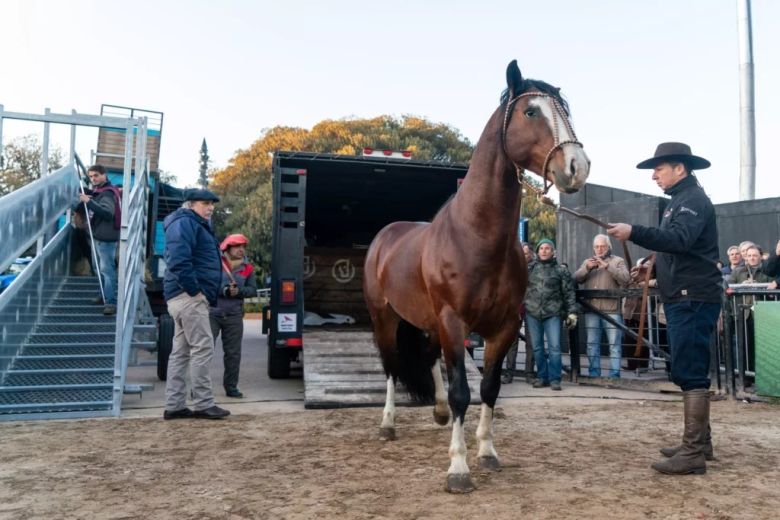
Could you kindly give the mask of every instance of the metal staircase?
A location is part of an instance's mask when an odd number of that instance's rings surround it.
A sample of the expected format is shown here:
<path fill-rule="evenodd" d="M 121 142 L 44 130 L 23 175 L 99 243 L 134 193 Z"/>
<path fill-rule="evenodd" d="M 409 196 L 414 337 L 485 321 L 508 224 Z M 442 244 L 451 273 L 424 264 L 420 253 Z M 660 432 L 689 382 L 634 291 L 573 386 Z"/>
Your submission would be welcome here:
<path fill-rule="evenodd" d="M 6 112 L 0 104 L 0 140 L 4 118 L 46 122 L 41 171 L 46 171 L 48 123 L 72 124 L 71 162 L 65 167 L 0 198 L 0 272 L 27 251 L 34 251 L 35 258 L 0 295 L 0 420 L 109 416 L 119 416 L 124 391 L 140 391 L 132 385 L 125 386 L 125 373 L 134 348 L 154 349 L 156 331 L 144 290 L 144 274 L 149 181 L 146 154 L 146 119 L 54 114 L 35 115 Z M 103 316 L 103 305 L 94 303 L 100 292 L 97 277 L 70 277 L 72 234 L 70 211 L 78 196 L 79 185 L 78 160 L 74 150 L 75 128 L 80 125 L 125 129 L 125 144 L 121 231 L 119 245 L 117 312 L 115 316 Z"/>

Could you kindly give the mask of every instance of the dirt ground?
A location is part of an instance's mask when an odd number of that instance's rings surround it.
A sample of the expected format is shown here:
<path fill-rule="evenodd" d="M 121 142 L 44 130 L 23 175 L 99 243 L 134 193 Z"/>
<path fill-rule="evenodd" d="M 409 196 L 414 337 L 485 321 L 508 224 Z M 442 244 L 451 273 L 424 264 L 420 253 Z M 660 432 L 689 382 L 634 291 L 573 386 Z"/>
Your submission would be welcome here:
<path fill-rule="evenodd" d="M 713 425 L 717 462 L 710 463 L 705 476 L 670 477 L 655 473 L 648 466 L 660 456 L 656 449 L 679 439 L 682 408 L 679 402 L 561 398 L 507 399 L 497 408 L 496 439 L 503 470 L 492 474 L 478 470 L 474 436 L 479 408 L 471 406 L 467 418 L 469 461 L 478 490 L 469 495 L 451 495 L 442 490 L 449 461 L 447 451 L 451 428 L 434 425 L 430 407 L 398 408 L 397 442 L 381 442 L 377 435 L 381 410 L 376 408 L 302 411 L 299 403 L 289 409 L 237 414 L 224 421 L 164 420 L 160 417 L 0 423 L 0 518 L 113 518 L 239 519 L 248 518 L 431 519 L 475 518 L 722 519 L 772 519 L 780 517 L 780 407 L 731 401 L 713 402 Z"/>

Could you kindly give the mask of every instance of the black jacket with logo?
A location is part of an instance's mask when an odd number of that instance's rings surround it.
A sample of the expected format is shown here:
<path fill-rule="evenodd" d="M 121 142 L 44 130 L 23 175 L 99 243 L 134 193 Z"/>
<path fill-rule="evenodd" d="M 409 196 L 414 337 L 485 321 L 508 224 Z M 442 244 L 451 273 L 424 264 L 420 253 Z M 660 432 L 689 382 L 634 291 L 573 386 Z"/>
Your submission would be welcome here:
<path fill-rule="evenodd" d="M 718 254 L 718 236 L 714 207 L 694 176 L 689 175 L 664 192 L 672 197 L 663 215 L 660 227 L 652 228 L 639 225 L 633 225 L 630 240 L 638 245 L 657 252 L 656 272 L 661 299 L 665 303 L 674 303 L 685 300 L 720 303 L 723 294 L 722 275 L 717 266 Z"/>

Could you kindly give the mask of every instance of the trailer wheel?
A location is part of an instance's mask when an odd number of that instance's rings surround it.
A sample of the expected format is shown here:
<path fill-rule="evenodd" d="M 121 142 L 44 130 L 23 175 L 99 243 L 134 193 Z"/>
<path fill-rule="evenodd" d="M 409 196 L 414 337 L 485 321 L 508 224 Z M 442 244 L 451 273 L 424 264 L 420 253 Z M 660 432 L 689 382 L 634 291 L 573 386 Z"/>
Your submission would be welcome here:
<path fill-rule="evenodd" d="M 269 340 L 268 351 L 268 376 L 273 379 L 284 379 L 289 378 L 290 372 L 290 355 L 287 350 L 274 347 Z"/>
<path fill-rule="evenodd" d="M 167 371 L 169 359 L 172 349 L 175 325 L 172 317 L 168 314 L 161 314 L 158 319 L 159 324 L 158 337 L 158 341 L 157 374 L 159 379 L 164 382 L 167 378 Z"/>

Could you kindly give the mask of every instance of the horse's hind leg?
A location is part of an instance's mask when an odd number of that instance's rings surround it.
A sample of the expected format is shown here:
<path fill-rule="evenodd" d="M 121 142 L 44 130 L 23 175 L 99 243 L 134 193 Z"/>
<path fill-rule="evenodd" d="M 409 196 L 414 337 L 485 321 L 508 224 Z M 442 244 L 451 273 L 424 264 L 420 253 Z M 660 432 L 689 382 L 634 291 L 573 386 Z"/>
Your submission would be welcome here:
<path fill-rule="evenodd" d="M 393 376 L 388 376 L 387 380 L 386 401 L 383 413 L 379 436 L 381 440 L 396 440 L 395 427 L 395 382 Z"/>
<path fill-rule="evenodd" d="M 500 376 L 504 357 L 517 333 L 517 326 L 508 326 L 495 338 L 486 341 L 483 377 L 481 384 L 481 411 L 479 424 L 476 433 L 478 441 L 478 461 L 481 468 L 498 471 L 501 467 L 494 445 L 493 424 L 495 403 L 497 399 L 501 385 Z"/>
<path fill-rule="evenodd" d="M 437 358 L 432 368 L 432 372 L 435 388 L 435 403 L 433 411 L 434 419 L 436 423 L 443 426 L 447 424 L 450 416 L 450 412 L 447 400 L 447 395 L 444 389 L 443 380 L 441 370 L 440 359 Z"/>
<path fill-rule="evenodd" d="M 379 432 L 380 440 L 395 440 L 395 388 L 396 378 L 394 374 L 396 370 L 395 364 L 397 356 L 396 333 L 400 319 L 391 306 L 387 305 L 375 312 L 373 317 L 374 327 L 374 338 L 381 357 L 386 376 L 386 400 Z"/>

